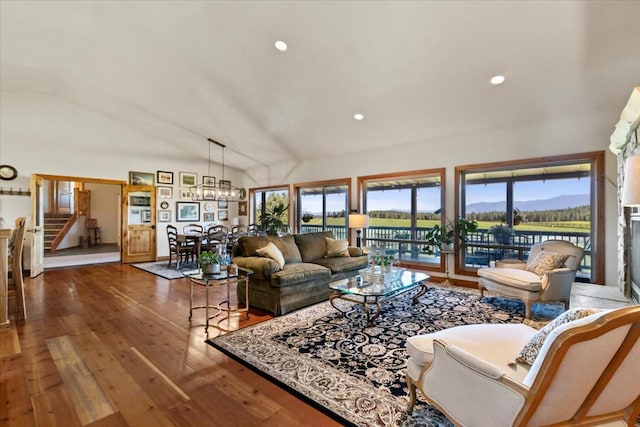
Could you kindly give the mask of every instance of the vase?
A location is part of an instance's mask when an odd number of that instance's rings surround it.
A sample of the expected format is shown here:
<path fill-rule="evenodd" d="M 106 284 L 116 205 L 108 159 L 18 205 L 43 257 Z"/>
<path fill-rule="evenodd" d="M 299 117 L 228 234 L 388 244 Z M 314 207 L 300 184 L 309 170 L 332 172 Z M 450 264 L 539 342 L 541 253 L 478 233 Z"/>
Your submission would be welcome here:
<path fill-rule="evenodd" d="M 208 264 L 202 267 L 202 270 L 203 274 L 207 274 L 209 275 L 216 274 L 220 273 L 220 265 L 219 263 L 217 264 Z"/>
<path fill-rule="evenodd" d="M 454 249 L 454 243 L 442 243 L 441 246 L 441 251 L 448 252 L 452 252 Z"/>

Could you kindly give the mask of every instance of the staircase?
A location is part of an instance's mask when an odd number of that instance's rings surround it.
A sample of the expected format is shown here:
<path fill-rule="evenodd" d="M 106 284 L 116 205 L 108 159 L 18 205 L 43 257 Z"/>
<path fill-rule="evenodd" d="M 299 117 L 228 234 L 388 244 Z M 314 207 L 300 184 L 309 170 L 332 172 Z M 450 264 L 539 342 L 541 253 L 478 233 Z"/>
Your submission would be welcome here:
<path fill-rule="evenodd" d="M 58 235 L 64 228 L 69 220 L 73 216 L 70 214 L 45 214 L 44 219 L 44 251 L 51 251 L 52 243 Z"/>

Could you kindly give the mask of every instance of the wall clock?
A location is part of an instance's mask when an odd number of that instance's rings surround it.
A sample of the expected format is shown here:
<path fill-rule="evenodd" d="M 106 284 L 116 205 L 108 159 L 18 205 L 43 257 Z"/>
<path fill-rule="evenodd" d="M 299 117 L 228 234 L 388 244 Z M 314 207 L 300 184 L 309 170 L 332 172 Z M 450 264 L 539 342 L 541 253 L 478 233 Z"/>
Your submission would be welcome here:
<path fill-rule="evenodd" d="M 0 179 L 5 180 L 12 180 L 16 178 L 18 174 L 16 168 L 13 167 L 9 165 L 0 165 Z"/>
<path fill-rule="evenodd" d="M 168 209 L 169 205 L 170 204 L 166 201 L 164 201 L 160 203 L 160 207 L 163 209 Z"/>

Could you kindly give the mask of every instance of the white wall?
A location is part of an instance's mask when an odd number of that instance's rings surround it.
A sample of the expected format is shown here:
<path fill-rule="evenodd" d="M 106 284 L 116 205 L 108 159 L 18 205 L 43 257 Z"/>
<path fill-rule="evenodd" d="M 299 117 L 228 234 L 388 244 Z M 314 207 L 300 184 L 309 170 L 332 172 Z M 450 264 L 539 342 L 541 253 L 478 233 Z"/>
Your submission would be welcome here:
<path fill-rule="evenodd" d="M 617 214 L 616 183 L 616 157 L 608 150 L 609 138 L 620 112 L 606 112 L 601 115 L 545 122 L 541 124 L 523 124 L 520 128 L 480 130 L 474 134 L 448 136 L 440 139 L 420 141 L 396 146 L 390 140 L 390 147 L 349 156 L 329 152 L 325 158 L 291 163 L 248 171 L 245 186 L 288 184 L 347 177 L 352 177 L 352 190 L 351 209 L 357 208 L 357 176 L 446 167 L 446 209 L 450 218 L 454 211 L 454 170 L 455 166 L 605 150 L 605 228 L 606 284 L 612 285 L 617 282 L 616 227 Z"/>
<path fill-rule="evenodd" d="M 100 232 L 102 243 L 109 244 L 119 243 L 120 227 L 121 197 L 121 188 L 119 185 L 109 184 L 85 183 L 85 189 L 90 191 L 91 198 L 90 201 L 90 217 L 97 219 L 97 223 L 100 228 Z"/>

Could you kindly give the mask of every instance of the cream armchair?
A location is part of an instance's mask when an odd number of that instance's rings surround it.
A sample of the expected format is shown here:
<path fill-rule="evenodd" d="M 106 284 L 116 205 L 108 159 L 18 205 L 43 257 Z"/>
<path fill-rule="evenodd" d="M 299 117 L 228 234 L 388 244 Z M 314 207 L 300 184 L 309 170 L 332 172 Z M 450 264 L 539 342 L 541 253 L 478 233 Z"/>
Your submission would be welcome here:
<path fill-rule="evenodd" d="M 416 401 L 416 388 L 428 403 L 442 411 L 454 424 L 462 426 L 504 426 L 633 425 L 640 412 L 640 305 L 612 310 L 606 310 L 555 326 L 541 342 L 541 346 L 531 365 L 515 362 L 517 355 L 528 342 L 540 336 L 541 332 L 522 324 L 489 324 L 460 326 L 425 335 L 408 338 L 407 347 L 410 357 L 407 363 L 407 381 L 410 397 L 409 414 Z"/>
<path fill-rule="evenodd" d="M 477 273 L 479 277 L 478 284 L 482 298 L 485 289 L 503 294 L 510 297 L 521 299 L 525 304 L 527 318 L 531 317 L 531 305 L 535 302 L 563 302 L 568 309 L 572 283 L 575 279 L 577 269 L 583 257 L 583 249 L 567 241 L 555 240 L 548 240 L 532 246 L 527 262 L 520 262 L 498 261 L 495 268 L 480 268 Z"/>

